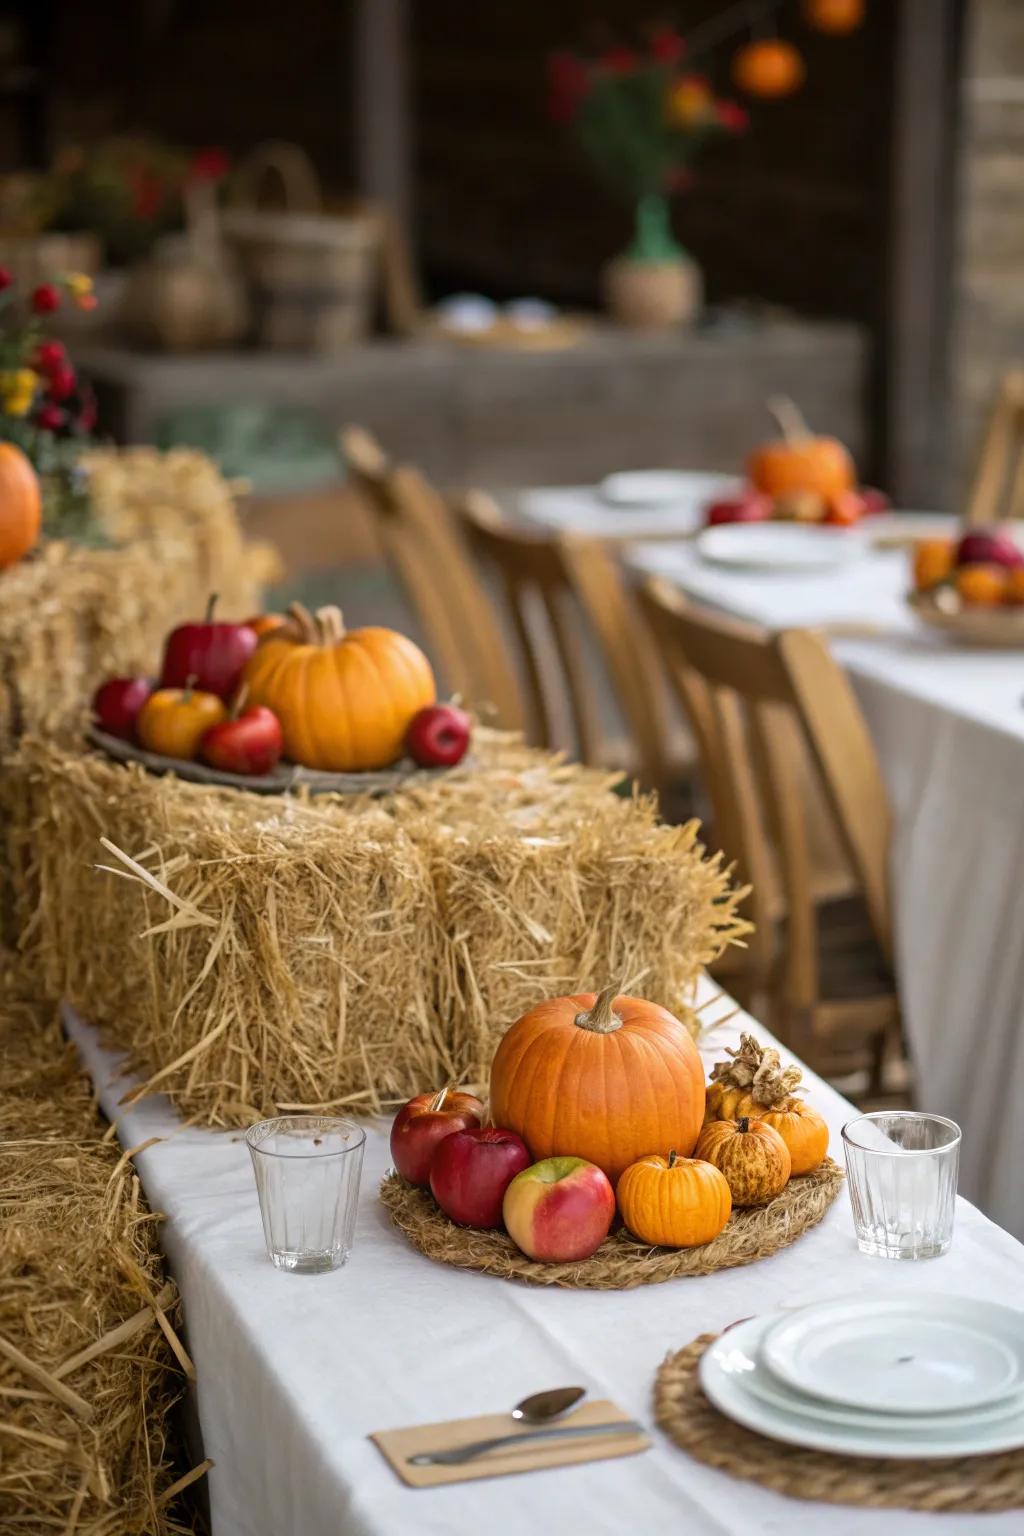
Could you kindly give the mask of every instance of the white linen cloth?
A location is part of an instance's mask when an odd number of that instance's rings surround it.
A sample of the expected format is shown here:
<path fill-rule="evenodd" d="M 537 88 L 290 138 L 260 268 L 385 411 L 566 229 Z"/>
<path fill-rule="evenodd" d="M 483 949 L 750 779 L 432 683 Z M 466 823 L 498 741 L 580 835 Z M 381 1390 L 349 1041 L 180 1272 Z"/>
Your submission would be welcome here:
<path fill-rule="evenodd" d="M 750 1267 L 618 1293 L 540 1289 L 446 1268 L 419 1255 L 391 1225 L 376 1193 L 389 1162 L 386 1124 L 368 1134 L 354 1250 L 344 1270 L 304 1277 L 275 1271 L 266 1256 L 249 1156 L 240 1135 L 183 1126 L 164 1099 L 151 1098 L 121 1112 L 118 1101 L 129 1085 L 90 1028 L 71 1017 L 68 1024 L 124 1145 L 133 1148 L 154 1135 L 167 1138 L 137 1155 L 136 1163 L 151 1206 L 166 1215 L 162 1238 L 184 1299 L 188 1345 L 198 1368 L 197 1399 L 206 1453 L 217 1463 L 209 1474 L 214 1536 L 499 1536 L 680 1532 L 690 1536 L 783 1536 L 797 1523 L 806 1536 L 903 1536 L 956 1529 L 957 1536 L 1007 1536 L 1020 1530 L 1020 1515 L 941 1517 L 799 1503 L 704 1467 L 673 1447 L 653 1425 L 651 1396 L 655 1371 L 667 1352 L 745 1316 L 843 1294 L 947 1292 L 1018 1302 L 1024 1249 L 965 1202 L 959 1201 L 953 1247 L 944 1258 L 916 1264 L 869 1258 L 857 1252 L 845 1190 L 821 1224 L 789 1248 Z M 613 1400 L 651 1428 L 652 1450 L 630 1458 L 425 1491 L 403 1487 L 366 1436 L 374 1430 L 493 1412 L 540 1388 L 577 1383 Z M 839 1095 L 808 1073 L 811 1099 L 830 1121 L 833 1154 L 841 1160 L 840 1127 L 853 1111 Z M 711 1033 L 702 1054 L 709 1065 L 745 1026 L 767 1041 L 768 1033 L 741 1014 Z M 720 998 L 701 1017 L 725 1018 L 732 1006 Z M 715 999 L 716 989 L 704 982 L 701 996 Z"/>

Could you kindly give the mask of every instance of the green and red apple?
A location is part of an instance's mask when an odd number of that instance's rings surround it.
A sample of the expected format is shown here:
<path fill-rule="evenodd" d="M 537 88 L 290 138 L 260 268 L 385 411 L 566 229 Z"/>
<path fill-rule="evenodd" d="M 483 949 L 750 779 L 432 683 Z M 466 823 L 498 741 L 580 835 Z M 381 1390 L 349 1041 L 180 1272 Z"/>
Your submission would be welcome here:
<path fill-rule="evenodd" d="M 576 1156 L 556 1156 L 537 1162 L 518 1174 L 510 1183 L 504 1195 L 503 1214 L 505 1225 L 514 1242 L 529 1257 L 542 1262 L 565 1262 L 586 1259 L 594 1253 L 610 1231 L 616 1208 L 613 1187 L 605 1174 L 596 1165 Z"/>

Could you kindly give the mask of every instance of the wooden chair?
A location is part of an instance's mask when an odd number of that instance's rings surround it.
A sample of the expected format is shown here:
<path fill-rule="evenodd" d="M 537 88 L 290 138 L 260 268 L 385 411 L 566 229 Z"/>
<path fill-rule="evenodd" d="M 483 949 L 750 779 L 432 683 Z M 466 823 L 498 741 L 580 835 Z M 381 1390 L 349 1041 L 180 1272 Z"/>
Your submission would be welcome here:
<path fill-rule="evenodd" d="M 693 728 L 713 809 L 715 839 L 752 891 L 744 910 L 756 927 L 745 957 L 739 950 L 738 986 L 726 971 L 723 981 L 744 1000 L 767 1005 L 767 1025 L 817 1071 L 833 1077 L 867 1071 L 869 1095 L 881 1090 L 884 1060 L 899 1036 L 899 1007 L 892 975 L 892 933 L 887 871 L 889 818 L 885 793 L 871 739 L 850 685 L 819 637 L 806 629 L 773 634 L 689 605 L 675 589 L 655 578 L 644 586 L 640 598 L 671 680 Z M 819 900 L 814 885 L 807 812 L 807 773 L 818 781 L 848 865 L 854 894 L 837 901 Z"/>
<path fill-rule="evenodd" d="M 996 401 L 989 418 L 982 447 L 968 499 L 966 521 L 970 524 L 989 524 L 1005 518 L 1024 517 L 1024 370 L 1008 372 L 1001 381 Z"/>
<path fill-rule="evenodd" d="M 670 799 L 684 772 L 667 747 L 665 708 L 656 654 L 613 556 L 597 541 L 569 534 L 553 535 L 510 525 L 490 497 L 473 491 L 455 504 L 470 547 L 492 568 L 502 586 L 526 681 L 531 739 L 550 747 L 570 747 L 583 763 L 626 769 L 645 787 L 658 789 L 664 803 Z M 628 740 L 615 740 L 599 706 L 603 670 L 627 729 Z M 692 744 L 685 743 L 686 767 L 692 766 Z M 571 740 L 563 735 L 568 724 Z"/>
<path fill-rule="evenodd" d="M 508 729 L 523 729 L 523 710 L 517 678 L 490 597 L 479 578 L 446 501 L 416 469 L 406 466 L 394 467 L 373 437 L 360 427 L 347 427 L 340 433 L 339 444 L 351 476 L 371 512 L 381 545 L 422 627 L 429 650 L 437 662 L 449 687 L 474 706 L 491 706 L 493 723 Z"/>

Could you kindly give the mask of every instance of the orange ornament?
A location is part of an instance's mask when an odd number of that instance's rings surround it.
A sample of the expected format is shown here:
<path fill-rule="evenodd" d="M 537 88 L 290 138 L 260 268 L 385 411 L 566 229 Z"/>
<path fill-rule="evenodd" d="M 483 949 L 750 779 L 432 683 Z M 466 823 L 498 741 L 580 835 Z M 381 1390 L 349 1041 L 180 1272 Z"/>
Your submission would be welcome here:
<path fill-rule="evenodd" d="M 780 439 L 767 442 L 753 451 L 747 461 L 747 475 L 755 488 L 774 498 L 784 497 L 794 492 L 813 491 L 831 506 L 854 489 L 855 469 L 849 451 L 837 439 L 813 435 L 795 403 L 781 396 L 768 402 L 769 409 L 778 421 L 782 435 Z"/>
<path fill-rule="evenodd" d="M 802 57 L 796 48 L 781 39 L 767 39 L 751 42 L 739 51 L 733 60 L 732 73 L 735 83 L 749 95 L 766 99 L 777 99 L 793 94 L 803 83 L 806 71 Z"/>
<path fill-rule="evenodd" d="M 13 443 L 0 443 L 0 569 L 12 565 L 24 557 L 37 543 L 41 525 L 41 497 L 38 477 L 28 457 Z"/>
<path fill-rule="evenodd" d="M 955 587 L 964 604 L 973 606 L 994 607 L 1001 605 L 1008 593 L 1008 573 L 1005 567 L 994 564 L 977 563 L 959 567 L 956 571 L 954 579 Z"/>
<path fill-rule="evenodd" d="M 858 29 L 865 19 L 865 0 L 805 0 L 803 9 L 806 23 L 819 32 L 837 36 L 849 34 Z"/>
<path fill-rule="evenodd" d="M 956 553 L 956 539 L 937 537 L 922 539 L 915 544 L 913 556 L 913 577 L 915 589 L 920 592 L 929 591 L 948 578 L 954 570 Z"/>

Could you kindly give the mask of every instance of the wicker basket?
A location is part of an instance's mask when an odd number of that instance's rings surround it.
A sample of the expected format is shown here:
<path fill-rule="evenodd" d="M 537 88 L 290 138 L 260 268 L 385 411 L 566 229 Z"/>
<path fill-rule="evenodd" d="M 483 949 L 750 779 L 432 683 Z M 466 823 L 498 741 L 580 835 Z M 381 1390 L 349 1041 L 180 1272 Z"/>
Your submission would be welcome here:
<path fill-rule="evenodd" d="M 348 215 L 324 214 L 318 177 L 306 154 L 295 145 L 272 141 L 256 148 L 244 163 L 236 179 L 232 203 L 223 214 L 223 232 L 238 254 L 250 288 L 259 344 L 269 349 L 332 354 L 343 350 L 366 335 L 371 325 L 382 234 L 379 221 L 371 212 L 358 211 Z M 261 206 L 265 191 L 272 178 L 279 183 L 284 204 L 275 210 Z"/>

